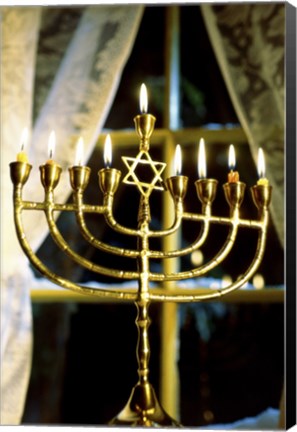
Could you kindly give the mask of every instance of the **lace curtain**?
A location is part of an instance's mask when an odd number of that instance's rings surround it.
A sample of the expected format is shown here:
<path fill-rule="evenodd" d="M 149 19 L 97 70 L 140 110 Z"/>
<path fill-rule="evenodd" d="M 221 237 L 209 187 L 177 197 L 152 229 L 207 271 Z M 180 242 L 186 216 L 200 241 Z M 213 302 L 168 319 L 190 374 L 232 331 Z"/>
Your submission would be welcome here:
<path fill-rule="evenodd" d="M 18 7 L 1 9 L 2 42 L 1 53 L 1 106 L 2 112 L 1 135 L 1 203 L 2 213 L 1 236 L 1 257 L 2 261 L 1 282 L 1 424 L 20 424 L 30 372 L 32 343 L 32 323 L 29 290 L 33 277 L 26 260 L 18 244 L 13 223 L 12 198 L 12 187 L 9 175 L 9 163 L 14 160 L 19 149 L 22 131 L 25 126 L 31 130 L 31 140 L 28 148 L 29 162 L 34 166 L 24 192 L 24 199 L 43 200 L 38 168 L 47 158 L 47 144 L 50 131 L 54 128 L 57 138 L 55 159 L 64 170 L 56 195 L 57 201 L 64 202 L 70 192 L 69 180 L 65 171 L 74 163 L 76 142 L 80 135 L 85 139 L 85 162 L 89 158 L 113 101 L 123 69 L 133 46 L 143 11 L 143 5 L 126 6 L 100 6 L 73 8 L 50 8 Z M 32 213 L 25 221 L 31 245 L 35 251 L 46 237 L 48 231 L 40 212 Z M 46 56 L 37 56 L 39 39 L 42 32 Z M 39 83 L 38 92 L 34 99 L 34 80 Z M 59 26 L 63 28 L 63 32 L 59 32 Z"/>
<path fill-rule="evenodd" d="M 218 5 L 205 4 L 201 5 L 202 11 L 209 36 L 231 98 L 241 124 L 247 135 L 252 155 L 257 164 L 258 147 L 262 147 L 265 154 L 267 176 L 273 188 L 273 193 L 271 209 L 273 219 L 281 244 L 284 245 L 284 99 L 284 65 L 285 5 L 281 3 L 256 4 L 246 3 L 238 5 L 234 4 Z"/>

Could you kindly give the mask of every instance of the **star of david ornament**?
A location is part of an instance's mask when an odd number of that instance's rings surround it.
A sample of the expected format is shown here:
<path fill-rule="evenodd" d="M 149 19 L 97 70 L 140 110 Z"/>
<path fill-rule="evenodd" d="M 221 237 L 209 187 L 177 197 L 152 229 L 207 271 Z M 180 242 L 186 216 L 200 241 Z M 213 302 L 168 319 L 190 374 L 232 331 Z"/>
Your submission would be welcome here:
<path fill-rule="evenodd" d="M 153 161 L 147 151 L 140 151 L 136 157 L 137 158 L 127 157 L 122 156 L 122 159 L 128 169 L 128 174 L 123 178 L 123 183 L 135 185 L 143 196 L 147 198 L 153 190 L 164 190 L 163 183 L 164 185 L 161 175 L 164 170 L 166 166 L 166 163 L 155 161 Z M 140 174 L 136 172 L 140 165 L 147 167 L 148 170 L 152 170 L 147 174 L 151 174 L 154 176 L 150 182 L 144 180 L 140 178 Z"/>

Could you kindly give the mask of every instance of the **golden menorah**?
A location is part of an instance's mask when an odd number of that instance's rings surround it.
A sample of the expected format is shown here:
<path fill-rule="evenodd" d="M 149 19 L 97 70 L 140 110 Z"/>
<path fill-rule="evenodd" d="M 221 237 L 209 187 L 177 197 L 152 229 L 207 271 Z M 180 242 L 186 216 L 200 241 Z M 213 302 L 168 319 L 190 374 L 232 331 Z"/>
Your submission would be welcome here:
<path fill-rule="evenodd" d="M 138 365 L 138 380 L 125 407 L 110 423 L 114 425 L 147 426 L 181 426 L 178 422 L 169 416 L 160 404 L 149 380 L 149 360 L 150 356 L 149 333 L 150 320 L 148 310 L 151 302 L 198 302 L 217 299 L 241 287 L 254 275 L 262 260 L 266 242 L 268 222 L 268 208 L 271 198 L 272 189 L 265 177 L 265 168 L 258 168 L 260 179 L 251 189 L 252 198 L 258 210 L 258 220 L 249 220 L 240 218 L 240 208 L 244 198 L 245 184 L 239 180 L 238 173 L 232 169 L 228 175 L 228 182 L 223 185 L 225 197 L 230 209 L 229 217 L 220 217 L 212 215 L 212 205 L 216 196 L 218 180 L 206 178 L 205 151 L 202 140 L 199 149 L 199 179 L 195 183 L 198 198 L 201 204 L 201 214 L 184 211 L 184 199 L 187 191 L 188 177 L 181 175 L 181 162 L 180 147 L 177 145 L 175 175 L 163 181 L 161 175 L 167 164 L 152 159 L 149 152 L 151 136 L 153 132 L 156 118 L 147 112 L 147 97 L 146 92 L 142 86 L 141 113 L 134 118 L 136 130 L 140 140 L 139 152 L 135 158 L 121 157 L 128 170 L 123 183 L 137 186 L 140 196 L 137 227 L 134 229 L 123 226 L 117 222 L 113 214 L 114 198 L 120 183 L 121 171 L 111 167 L 111 144 L 108 138 L 104 149 L 106 167 L 98 171 L 100 189 L 103 194 L 103 205 L 90 205 L 84 203 L 83 196 L 89 181 L 90 171 L 89 166 L 83 166 L 79 156 L 76 164 L 69 169 L 70 181 L 72 189 L 73 202 L 65 204 L 55 203 L 54 191 L 59 182 L 62 168 L 51 159 L 54 151 L 50 150 L 50 160 L 40 166 L 41 182 L 45 192 L 43 203 L 22 200 L 22 190 L 29 177 L 32 166 L 28 162 L 23 150 L 18 154 L 17 161 L 10 164 L 13 187 L 14 217 L 17 235 L 22 249 L 34 267 L 40 271 L 46 278 L 62 287 L 87 295 L 130 301 L 135 303 L 138 311 L 136 321 L 138 336 L 136 353 Z M 27 241 L 22 221 L 22 211 L 41 211 L 45 213 L 50 233 L 57 246 L 77 264 L 95 273 L 111 277 L 138 281 L 138 289 L 99 289 L 75 283 L 52 272 L 35 254 Z M 236 281 L 220 289 L 210 289 L 194 294 L 184 288 L 179 290 L 178 294 L 164 288 L 160 289 L 150 287 L 150 282 L 161 283 L 168 281 L 178 281 L 200 277 L 216 267 L 226 258 L 232 249 L 240 228 L 258 230 L 258 238 L 254 258 L 244 274 L 240 275 Z M 54 212 L 73 212 L 82 235 L 93 247 L 110 254 L 133 259 L 137 262 L 137 271 L 125 271 L 101 266 L 76 253 L 68 244 L 56 225 Z M 211 224 L 222 224 L 229 227 L 228 235 L 221 249 L 210 261 L 190 270 L 173 273 L 155 273 L 150 270 L 150 260 L 155 259 L 179 258 L 199 249 L 206 242 Z M 86 213 L 102 215 L 107 225 L 117 232 L 137 239 L 137 249 L 126 249 L 104 243 L 94 236 L 88 229 L 85 218 Z M 174 205 L 174 219 L 170 227 L 160 230 L 151 230 L 150 225 L 151 218 L 149 200 L 150 194 L 156 189 L 169 191 Z M 150 238 L 162 238 L 176 232 L 181 226 L 182 222 L 191 220 L 198 223 L 197 237 L 190 246 L 170 251 L 150 249 Z M 140 166 L 154 175 L 150 182 L 141 179 L 136 169 Z M 263 166 L 263 155 L 260 151 L 259 166 Z M 231 150 L 231 160 L 235 158 Z"/>

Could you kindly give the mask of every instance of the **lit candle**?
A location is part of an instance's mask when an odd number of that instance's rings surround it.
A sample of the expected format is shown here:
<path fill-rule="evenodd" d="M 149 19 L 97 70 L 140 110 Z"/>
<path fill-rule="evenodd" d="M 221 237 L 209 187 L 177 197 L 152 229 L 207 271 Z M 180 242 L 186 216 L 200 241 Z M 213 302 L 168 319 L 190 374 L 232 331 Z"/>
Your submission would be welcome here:
<path fill-rule="evenodd" d="M 259 148 L 258 153 L 258 170 L 259 180 L 257 181 L 257 185 L 261 185 L 268 186 L 269 184 L 269 182 L 267 178 L 265 178 L 265 162 L 264 153 L 262 149 L 263 148 Z"/>
<path fill-rule="evenodd" d="M 142 84 L 140 90 L 140 110 L 142 114 L 146 114 L 148 110 L 148 99 L 147 90 L 145 84 Z"/>
<path fill-rule="evenodd" d="M 181 146 L 178 144 L 177 144 L 175 152 L 174 165 L 174 171 L 176 176 L 180 176 L 181 175 L 182 165 L 182 161 Z"/>
<path fill-rule="evenodd" d="M 234 148 L 233 144 L 231 144 L 229 148 L 229 152 L 228 163 L 230 171 L 228 174 L 228 182 L 231 183 L 239 182 L 239 174 L 237 171 L 233 171 L 236 165 L 235 149 Z"/>
<path fill-rule="evenodd" d="M 75 164 L 77 166 L 82 166 L 83 160 L 84 146 L 84 142 L 82 137 L 80 137 L 77 143 L 76 151 L 76 155 Z"/>
<path fill-rule="evenodd" d="M 206 159 L 205 146 L 205 142 L 203 138 L 201 138 L 199 143 L 198 158 L 198 175 L 200 179 L 205 179 L 206 177 Z"/>
<path fill-rule="evenodd" d="M 104 151 L 104 159 L 105 167 L 109 169 L 112 161 L 112 145 L 111 138 L 109 134 L 108 133 L 105 140 Z"/>
<path fill-rule="evenodd" d="M 28 129 L 26 128 L 24 128 L 22 133 L 21 140 L 20 148 L 20 152 L 18 152 L 16 158 L 17 162 L 19 162 L 28 163 L 28 159 L 25 149 L 27 145 L 28 137 Z"/>
<path fill-rule="evenodd" d="M 56 141 L 56 136 L 54 131 L 52 130 L 49 136 L 48 145 L 48 156 L 49 158 L 46 162 L 46 164 L 54 164 L 53 157 L 55 151 Z"/>

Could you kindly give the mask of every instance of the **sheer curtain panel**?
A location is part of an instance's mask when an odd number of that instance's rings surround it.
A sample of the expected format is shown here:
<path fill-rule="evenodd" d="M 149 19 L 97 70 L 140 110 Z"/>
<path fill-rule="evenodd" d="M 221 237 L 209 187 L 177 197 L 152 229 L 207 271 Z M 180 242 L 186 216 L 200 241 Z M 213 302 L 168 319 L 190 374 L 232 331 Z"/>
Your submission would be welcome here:
<path fill-rule="evenodd" d="M 236 112 L 248 138 L 252 155 L 256 164 L 257 160 L 258 147 L 262 147 L 264 151 L 266 160 L 266 172 L 270 182 L 274 189 L 271 208 L 273 220 L 282 246 L 284 239 L 284 128 L 285 121 L 284 112 L 284 63 L 285 41 L 285 3 L 274 3 L 269 4 L 248 3 L 239 5 L 227 4 L 217 5 L 205 4 L 201 5 L 202 11 L 209 36 L 219 65 Z"/>

